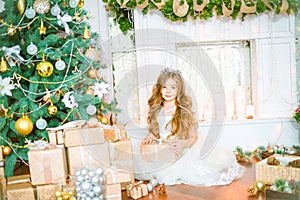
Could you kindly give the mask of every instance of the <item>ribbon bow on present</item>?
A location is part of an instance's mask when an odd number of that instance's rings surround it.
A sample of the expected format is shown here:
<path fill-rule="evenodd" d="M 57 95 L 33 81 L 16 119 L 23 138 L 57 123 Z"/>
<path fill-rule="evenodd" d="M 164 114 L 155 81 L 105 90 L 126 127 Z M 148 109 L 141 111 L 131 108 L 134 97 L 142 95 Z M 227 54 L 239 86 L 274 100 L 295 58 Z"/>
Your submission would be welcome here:
<path fill-rule="evenodd" d="M 67 23 L 67 22 L 71 22 L 72 21 L 72 17 L 70 15 L 66 14 L 62 16 L 58 15 L 57 16 L 57 21 L 58 19 L 57 23 L 60 25 L 63 25 L 65 29 L 65 31 L 69 36 L 70 32 L 70 29 Z"/>
<path fill-rule="evenodd" d="M 127 186 L 127 196 L 133 198 L 133 199 L 137 199 L 142 197 L 148 195 L 148 192 L 147 185 L 142 182 L 144 181 L 138 181 L 140 182 L 133 183 Z"/>
<path fill-rule="evenodd" d="M 20 61 L 24 61 L 24 59 L 20 54 L 21 49 L 19 45 L 16 45 L 12 47 L 5 47 L 7 46 L 2 47 L 2 49 L 0 50 L 4 51 L 5 55 L 10 66 L 15 66 L 15 62 L 14 64 L 13 59 L 16 60 L 18 59 Z"/>

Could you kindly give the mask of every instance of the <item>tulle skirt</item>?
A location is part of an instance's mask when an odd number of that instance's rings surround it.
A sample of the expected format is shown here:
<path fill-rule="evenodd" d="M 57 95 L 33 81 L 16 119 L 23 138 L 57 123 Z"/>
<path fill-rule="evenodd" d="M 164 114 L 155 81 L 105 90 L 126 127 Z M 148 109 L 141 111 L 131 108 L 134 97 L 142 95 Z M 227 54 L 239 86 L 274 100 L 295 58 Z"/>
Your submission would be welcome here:
<path fill-rule="evenodd" d="M 201 186 L 226 185 L 231 183 L 235 179 L 242 177 L 245 171 L 244 167 L 237 163 L 236 158 L 233 152 L 219 146 L 215 146 L 207 156 L 203 157 L 199 156 L 200 149 L 199 148 L 199 144 L 196 143 L 182 154 L 181 157 L 173 162 L 155 161 L 144 161 L 140 153 L 135 153 L 134 160 L 135 178 L 139 180 L 147 180 L 156 179 L 161 184 L 171 185 L 178 184 L 185 184 Z M 139 151 L 139 148 L 135 148 L 135 151 Z"/>

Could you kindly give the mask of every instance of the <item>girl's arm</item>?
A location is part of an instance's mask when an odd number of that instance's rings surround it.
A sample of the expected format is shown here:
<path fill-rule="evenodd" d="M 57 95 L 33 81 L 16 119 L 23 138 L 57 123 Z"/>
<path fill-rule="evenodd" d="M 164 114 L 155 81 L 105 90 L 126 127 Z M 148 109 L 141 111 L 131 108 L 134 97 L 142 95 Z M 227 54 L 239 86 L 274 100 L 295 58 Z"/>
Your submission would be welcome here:
<path fill-rule="evenodd" d="M 149 131 L 147 135 L 142 142 L 142 144 L 150 144 L 154 141 L 158 141 L 158 139 L 150 132 Z"/>
<path fill-rule="evenodd" d="M 197 130 L 198 129 L 194 128 L 191 131 L 191 133 L 189 137 L 189 138 L 181 140 L 176 140 L 170 144 L 170 149 L 174 151 L 176 153 L 180 153 L 186 148 L 188 148 L 192 146 L 196 143 L 198 139 Z"/>

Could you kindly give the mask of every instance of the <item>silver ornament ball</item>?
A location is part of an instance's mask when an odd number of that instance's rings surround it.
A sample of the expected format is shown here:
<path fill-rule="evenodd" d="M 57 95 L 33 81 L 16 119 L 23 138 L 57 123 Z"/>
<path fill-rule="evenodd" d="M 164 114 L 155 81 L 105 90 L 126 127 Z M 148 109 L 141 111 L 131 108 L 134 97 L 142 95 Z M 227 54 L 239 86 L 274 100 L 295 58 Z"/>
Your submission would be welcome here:
<path fill-rule="evenodd" d="M 59 6 L 57 4 L 51 8 L 51 11 L 50 11 L 53 16 L 58 16 L 59 15 L 61 10 Z"/>
<path fill-rule="evenodd" d="M 29 19 L 33 19 L 34 18 L 36 14 L 35 10 L 30 7 L 30 8 L 25 11 L 25 16 Z"/>
<path fill-rule="evenodd" d="M 55 68 L 58 70 L 64 70 L 66 66 L 65 62 L 62 60 L 58 60 L 55 64 Z"/>

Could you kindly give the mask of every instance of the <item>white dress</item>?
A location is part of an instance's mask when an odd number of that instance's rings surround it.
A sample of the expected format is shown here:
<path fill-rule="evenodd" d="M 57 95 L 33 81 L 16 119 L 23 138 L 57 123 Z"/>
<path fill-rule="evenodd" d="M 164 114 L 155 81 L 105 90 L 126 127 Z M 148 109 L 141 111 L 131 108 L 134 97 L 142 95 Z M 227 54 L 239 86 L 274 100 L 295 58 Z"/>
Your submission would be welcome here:
<path fill-rule="evenodd" d="M 202 140 L 198 138 L 198 141 L 191 147 L 186 150 L 180 158 L 173 162 L 167 162 L 159 161 L 151 162 L 143 160 L 140 154 L 136 153 L 135 156 L 135 178 L 139 180 L 147 180 L 156 179 L 161 184 L 171 185 L 178 184 L 200 185 L 204 186 L 221 185 L 230 184 L 233 180 L 241 177 L 245 173 L 245 168 L 237 163 L 235 156 L 233 151 L 225 151 L 224 149 L 217 146 L 213 149 L 209 155 L 203 158 L 199 158 L 200 147 L 199 143 Z M 162 111 L 158 117 L 158 121 L 160 125 L 160 135 L 163 140 L 170 134 L 170 132 L 166 127 L 167 122 L 171 120 L 172 116 L 164 115 Z"/>

